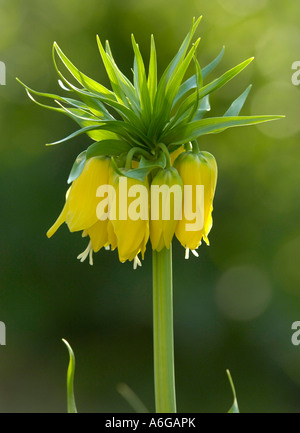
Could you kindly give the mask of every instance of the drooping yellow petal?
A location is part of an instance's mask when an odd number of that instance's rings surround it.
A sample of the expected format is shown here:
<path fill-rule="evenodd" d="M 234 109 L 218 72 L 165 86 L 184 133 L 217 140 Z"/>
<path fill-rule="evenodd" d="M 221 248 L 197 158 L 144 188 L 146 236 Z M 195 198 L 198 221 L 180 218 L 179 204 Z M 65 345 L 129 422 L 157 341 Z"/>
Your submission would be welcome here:
<path fill-rule="evenodd" d="M 55 222 L 52 226 L 47 232 L 47 237 L 50 238 L 58 229 L 65 221 L 68 210 L 68 205 L 66 202 L 61 213 Z"/>
<path fill-rule="evenodd" d="M 111 221 L 117 241 L 119 258 L 121 262 L 129 261 L 133 260 L 140 251 L 145 248 L 149 236 L 148 221 L 148 184 L 146 179 L 144 182 L 122 176 L 112 171 L 110 179 L 110 184 L 114 186 L 116 193 L 114 201 L 111 206 L 114 210 L 111 214 Z M 135 194 L 134 188 L 140 188 L 140 198 L 139 211 L 140 215 L 137 214 L 137 210 L 134 206 L 134 202 L 138 199 Z M 143 212 L 142 208 L 147 209 Z M 145 194 L 141 194 L 144 190 Z"/>
<path fill-rule="evenodd" d="M 85 228 L 92 227 L 98 220 L 96 210 L 100 200 L 97 196 L 97 190 L 100 186 L 108 184 L 108 180 L 110 163 L 110 159 L 105 157 L 95 157 L 88 160 L 82 173 L 73 183 L 68 198 L 68 210 L 66 218 L 66 222 L 71 232 L 75 231 L 84 230 Z"/>
<path fill-rule="evenodd" d="M 108 232 L 107 230 L 108 220 L 103 220 L 105 221 L 98 220 L 93 226 L 86 230 L 86 231 L 90 238 L 94 252 L 98 252 L 101 248 L 107 245 L 108 241 Z"/>
<path fill-rule="evenodd" d="M 110 248 L 112 251 L 116 249 L 117 245 L 117 238 L 115 233 L 114 230 L 113 226 L 110 220 L 109 220 L 107 225 L 108 239 L 108 244 L 106 245 L 110 246 Z"/>
<path fill-rule="evenodd" d="M 65 196 L 66 201 L 62 211 L 57 219 L 53 225 L 48 231 L 47 233 L 47 237 L 50 238 L 58 229 L 66 220 L 66 218 L 68 210 L 68 199 L 71 188 L 71 187 L 67 190 L 66 194 L 66 198 Z"/>
<path fill-rule="evenodd" d="M 179 219 L 181 217 L 182 199 L 182 181 L 176 169 L 172 167 L 159 171 L 159 173 L 153 178 L 151 185 L 151 206 L 150 229 L 150 237 L 153 250 L 161 251 L 164 247 L 169 248 Z"/>

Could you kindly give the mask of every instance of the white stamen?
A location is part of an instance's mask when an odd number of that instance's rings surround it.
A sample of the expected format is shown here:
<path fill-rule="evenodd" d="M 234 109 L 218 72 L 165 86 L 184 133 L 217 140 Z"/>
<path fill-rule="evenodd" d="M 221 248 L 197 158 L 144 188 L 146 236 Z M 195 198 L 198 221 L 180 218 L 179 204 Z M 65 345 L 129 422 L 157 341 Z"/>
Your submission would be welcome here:
<path fill-rule="evenodd" d="M 185 259 L 189 259 L 189 255 L 190 249 L 188 248 L 186 248 L 185 253 Z M 196 250 L 196 249 L 190 251 L 192 252 L 194 256 L 199 257 L 199 255 L 197 251 Z"/>
<path fill-rule="evenodd" d="M 106 246 L 105 245 L 105 250 L 109 251 L 110 249 L 110 245 Z"/>
<path fill-rule="evenodd" d="M 137 266 L 140 266 L 141 268 L 142 264 L 140 260 L 139 260 L 138 256 L 135 256 L 133 263 L 133 269 L 136 270 L 137 268 Z"/>
<path fill-rule="evenodd" d="M 93 249 L 91 248 L 89 252 L 89 263 L 92 267 L 93 265 Z"/>
<path fill-rule="evenodd" d="M 82 262 L 84 262 L 89 255 L 89 264 L 92 265 L 93 265 L 93 249 L 91 241 L 90 241 L 87 247 L 82 253 L 77 256 L 77 260 L 78 259 Z"/>

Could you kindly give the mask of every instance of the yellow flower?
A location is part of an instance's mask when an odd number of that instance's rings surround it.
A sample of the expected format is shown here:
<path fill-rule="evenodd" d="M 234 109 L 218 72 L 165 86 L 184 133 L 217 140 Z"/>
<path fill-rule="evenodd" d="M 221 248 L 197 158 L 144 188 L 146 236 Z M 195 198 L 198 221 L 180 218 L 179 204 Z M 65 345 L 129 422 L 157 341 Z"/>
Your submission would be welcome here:
<path fill-rule="evenodd" d="M 195 251 L 201 243 L 202 237 L 208 246 L 209 244 L 208 235 L 212 226 L 212 219 L 213 201 L 217 179 L 217 166 L 215 158 L 210 153 L 206 152 L 193 153 L 192 150 L 179 155 L 175 161 L 174 164 L 180 175 L 185 186 L 191 186 L 190 192 L 184 187 L 182 219 L 177 224 L 175 233 L 177 238 L 186 249 L 186 258 L 190 249 L 191 250 L 197 255 Z M 202 224 L 200 224 L 198 229 L 191 228 L 196 220 L 196 215 L 200 215 Z M 190 215 L 194 216 L 193 220 L 187 218 L 186 211 L 187 207 L 190 207 Z M 197 190 L 197 185 L 203 188 Z"/>
<path fill-rule="evenodd" d="M 165 247 L 169 249 L 175 230 L 178 220 L 181 216 L 182 190 L 182 181 L 176 169 L 172 167 L 159 171 L 153 179 L 151 185 L 151 207 L 150 230 L 150 237 L 153 250 L 161 251 Z"/>
<path fill-rule="evenodd" d="M 100 221 L 97 215 L 97 206 L 99 202 L 97 195 L 97 190 L 99 186 L 108 184 L 110 165 L 110 158 L 106 157 L 93 157 L 87 161 L 83 170 L 79 177 L 73 182 L 66 195 L 66 201 L 63 210 L 52 227 L 48 230 L 47 235 L 50 238 L 65 221 L 69 229 L 72 232 L 83 230 L 83 236 L 90 236 L 90 241 L 88 248 L 78 257 L 83 261 L 89 253 L 90 257 L 90 264 L 92 261 L 92 251 L 97 252 L 101 247 L 109 245 L 108 226 L 108 220 Z"/>
<path fill-rule="evenodd" d="M 134 268 L 141 264 L 137 254 L 141 253 L 143 259 L 149 237 L 149 187 L 147 177 L 144 182 L 131 178 L 123 176 L 113 170 L 111 170 L 109 182 L 114 188 L 115 192 L 115 198 L 110 204 L 110 220 L 116 239 L 118 248 L 119 260 L 122 262 L 134 260 Z"/>

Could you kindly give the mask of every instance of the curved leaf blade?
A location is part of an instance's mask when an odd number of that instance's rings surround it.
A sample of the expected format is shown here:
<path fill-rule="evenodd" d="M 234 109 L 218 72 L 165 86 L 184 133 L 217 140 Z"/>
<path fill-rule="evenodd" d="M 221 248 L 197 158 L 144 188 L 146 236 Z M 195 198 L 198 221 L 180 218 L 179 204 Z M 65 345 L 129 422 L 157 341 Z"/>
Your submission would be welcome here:
<path fill-rule="evenodd" d="M 167 144 L 183 144 L 186 142 L 191 141 L 202 135 L 213 133 L 218 133 L 228 128 L 232 127 L 252 125 L 284 118 L 286 116 L 274 115 L 265 115 L 261 116 L 244 116 L 222 117 L 203 119 L 173 128 L 168 134 L 160 139 Z"/>
<path fill-rule="evenodd" d="M 211 72 L 215 69 L 220 62 L 224 54 L 225 48 L 225 46 L 223 46 L 220 53 L 219 54 L 215 59 L 202 69 L 202 74 L 203 78 L 204 78 Z"/>
<path fill-rule="evenodd" d="M 79 177 L 83 170 L 86 162 L 87 156 L 87 150 L 85 150 L 78 155 L 73 165 L 67 181 L 68 184 L 72 183 L 75 180 Z"/>
<path fill-rule="evenodd" d="M 238 404 L 236 396 L 236 393 L 233 381 L 229 370 L 226 370 L 226 371 L 229 381 L 233 395 L 233 403 L 231 407 L 228 412 L 229 413 L 240 413 Z"/>
<path fill-rule="evenodd" d="M 252 85 L 249 85 L 245 91 L 230 105 L 229 109 L 225 112 L 224 116 L 228 117 L 233 116 L 238 116 L 247 98 L 252 87 Z"/>
<path fill-rule="evenodd" d="M 87 151 L 86 156 L 87 159 L 91 158 L 95 156 L 106 156 L 104 155 L 111 156 L 116 156 L 129 151 L 132 147 L 130 144 L 124 141 L 118 140 L 103 140 L 98 142 L 97 142 L 88 147 Z"/>
<path fill-rule="evenodd" d="M 77 411 L 74 394 L 74 385 L 75 363 L 75 356 L 73 351 L 69 343 L 64 339 L 62 339 L 68 350 L 69 354 L 69 363 L 67 373 L 67 405 L 68 413 L 77 413 Z"/>

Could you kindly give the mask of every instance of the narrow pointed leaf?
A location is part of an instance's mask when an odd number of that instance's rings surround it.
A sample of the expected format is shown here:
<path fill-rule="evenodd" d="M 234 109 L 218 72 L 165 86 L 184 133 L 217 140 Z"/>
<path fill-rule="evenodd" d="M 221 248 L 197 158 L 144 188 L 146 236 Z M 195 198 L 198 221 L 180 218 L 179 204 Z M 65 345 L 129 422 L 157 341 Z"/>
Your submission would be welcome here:
<path fill-rule="evenodd" d="M 149 67 L 148 80 L 147 84 L 148 86 L 151 104 L 153 106 L 157 89 L 157 59 L 155 43 L 153 34 L 152 36 L 151 34 L 151 41 L 150 58 Z"/>
<path fill-rule="evenodd" d="M 162 141 L 167 144 L 178 144 L 187 142 L 193 140 L 202 135 L 219 132 L 231 127 L 244 126 L 256 124 L 274 120 L 284 117 L 284 116 L 271 116 L 245 116 L 223 117 L 218 117 L 206 119 L 202 119 L 198 121 L 192 122 L 186 125 L 176 127 L 172 130 L 164 137 L 162 137 Z"/>
<path fill-rule="evenodd" d="M 229 381 L 232 390 L 233 396 L 233 403 L 231 407 L 228 412 L 229 413 L 240 413 L 236 396 L 236 393 L 233 381 L 230 373 L 229 370 L 226 370 L 226 371 Z"/>
<path fill-rule="evenodd" d="M 85 150 L 78 155 L 72 167 L 67 183 L 69 184 L 71 183 L 79 177 L 83 170 L 86 162 L 86 157 L 87 151 Z"/>
<path fill-rule="evenodd" d="M 197 81 L 196 74 L 187 79 L 182 85 L 181 85 L 174 101 L 174 105 L 184 96 L 191 90 L 196 88 L 197 86 Z M 204 79 L 219 63 L 222 58 L 224 53 L 225 47 L 223 47 L 219 55 L 208 65 L 202 69 L 202 78 Z"/>
<path fill-rule="evenodd" d="M 89 90 L 94 91 L 101 94 L 107 98 L 115 100 L 115 94 L 97 82 L 84 74 L 77 69 L 62 51 L 55 41 L 53 46 L 58 55 L 65 66 L 77 81 L 84 87 Z"/>
<path fill-rule="evenodd" d="M 126 153 L 130 150 L 132 146 L 130 146 L 127 142 L 119 140 L 104 140 L 94 143 L 90 146 L 88 148 L 86 152 L 86 157 L 87 159 L 91 158 L 95 156 L 106 155 L 116 156 L 126 152 Z"/>
<path fill-rule="evenodd" d="M 74 394 L 74 385 L 75 363 L 75 357 L 72 349 L 69 343 L 64 339 L 61 341 L 63 341 L 67 348 L 69 353 L 69 363 L 67 373 L 67 405 L 68 413 L 77 413 L 77 411 Z"/>
<path fill-rule="evenodd" d="M 223 46 L 221 51 L 219 54 L 213 61 L 203 68 L 202 69 L 202 74 L 203 78 L 204 78 L 215 69 L 220 62 L 224 54 L 225 48 L 225 46 Z"/>
<path fill-rule="evenodd" d="M 209 100 L 209 95 L 206 95 L 201 101 L 198 109 L 193 119 L 193 121 L 196 121 L 202 119 L 205 114 L 211 110 L 211 108 Z"/>
<path fill-rule="evenodd" d="M 132 44 L 135 55 L 136 63 L 136 71 L 135 75 L 137 76 L 138 82 L 138 91 L 141 108 L 142 112 L 142 116 L 148 125 L 151 118 L 151 102 L 147 82 L 145 68 L 142 56 L 133 35 L 132 36 Z"/>
<path fill-rule="evenodd" d="M 234 101 L 224 115 L 225 116 L 227 117 L 232 116 L 238 116 L 247 98 L 252 87 L 252 85 L 249 85 L 245 91 Z"/>
<path fill-rule="evenodd" d="M 130 100 L 132 103 L 136 99 L 134 87 L 129 81 L 121 72 L 118 68 L 113 60 L 109 55 L 104 49 L 101 42 L 99 36 L 97 36 L 97 40 L 98 46 L 103 63 L 106 69 L 107 74 L 111 83 L 112 88 L 116 95 L 120 103 L 122 101 L 125 106 L 130 107 Z"/>
<path fill-rule="evenodd" d="M 200 91 L 200 98 L 201 98 L 215 91 L 223 86 L 227 83 L 237 75 L 246 67 L 253 61 L 253 58 L 250 58 L 235 67 L 231 69 L 215 80 L 203 87 Z"/>

